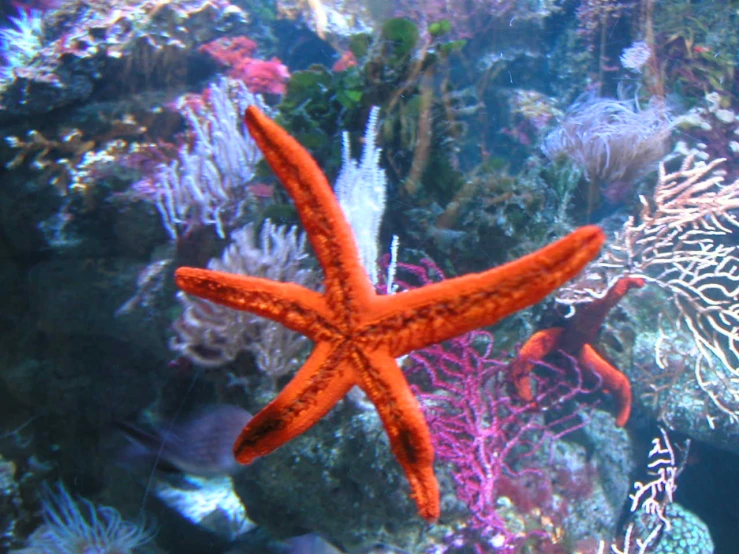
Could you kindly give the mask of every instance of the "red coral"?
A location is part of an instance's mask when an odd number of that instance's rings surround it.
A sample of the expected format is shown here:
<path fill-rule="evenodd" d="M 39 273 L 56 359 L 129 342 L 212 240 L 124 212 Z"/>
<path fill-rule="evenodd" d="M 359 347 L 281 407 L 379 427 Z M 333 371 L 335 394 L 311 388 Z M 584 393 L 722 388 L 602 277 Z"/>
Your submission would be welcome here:
<path fill-rule="evenodd" d="M 211 56 L 214 60 L 222 66 L 230 68 L 228 72 L 229 76 L 241 80 L 251 92 L 281 95 L 286 92 L 286 83 L 290 76 L 288 68 L 276 57 L 268 61 L 251 58 L 258 46 L 255 42 L 244 36 L 237 37 L 224 37 L 210 42 L 200 47 L 199 51 Z"/>
<path fill-rule="evenodd" d="M 334 63 L 332 67 L 332 71 L 337 72 L 345 71 L 349 68 L 357 65 L 357 61 L 356 58 L 351 50 L 346 50 L 338 60 Z"/>
<path fill-rule="evenodd" d="M 243 81 L 251 92 L 256 93 L 264 93 L 281 95 L 286 92 L 286 83 L 290 76 L 288 68 L 275 57 L 268 61 L 253 59 L 248 59 L 235 66 L 229 71 L 229 75 Z"/>
<path fill-rule="evenodd" d="M 201 46 L 198 50 L 210 56 L 221 65 L 227 67 L 234 67 L 245 60 L 250 58 L 256 50 L 257 44 L 250 39 L 244 36 L 238 36 L 236 37 L 223 37 L 212 41 Z"/>

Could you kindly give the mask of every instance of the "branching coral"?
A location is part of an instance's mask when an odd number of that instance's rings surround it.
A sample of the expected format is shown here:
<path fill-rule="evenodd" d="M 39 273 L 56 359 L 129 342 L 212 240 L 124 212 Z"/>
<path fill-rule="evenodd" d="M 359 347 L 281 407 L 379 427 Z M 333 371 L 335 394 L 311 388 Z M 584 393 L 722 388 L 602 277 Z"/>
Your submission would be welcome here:
<path fill-rule="evenodd" d="M 14 136 L 6 136 L 6 141 L 10 147 L 17 150 L 13 159 L 5 165 L 12 170 L 27 164 L 42 173 L 42 179 L 56 187 L 62 196 L 71 192 L 88 193 L 106 170 L 115 165 L 116 158 L 130 154 L 137 148 L 133 140 L 144 135 L 148 130 L 130 114 L 109 119 L 99 116 L 100 131 L 60 128 L 51 133 L 32 130 L 27 132 L 25 138 Z"/>
<path fill-rule="evenodd" d="M 172 238 L 176 239 L 182 229 L 187 230 L 200 225 L 215 225 L 218 234 L 225 238 L 226 218 L 237 212 L 245 199 L 245 185 L 252 179 L 257 163 L 262 157 L 252 138 L 247 135 L 240 117 L 248 105 L 263 105 L 261 98 L 250 93 L 242 82 L 229 79 L 224 79 L 210 86 L 196 103 L 186 97 L 180 102 L 193 136 L 193 146 L 182 145 L 177 159 L 166 165 L 160 166 L 154 179 L 149 185 L 155 190 L 156 202 L 165 227 Z"/>
<path fill-rule="evenodd" d="M 377 277 L 378 241 L 380 226 L 385 209 L 387 178 L 385 172 L 378 165 L 381 151 L 376 145 L 377 123 L 380 108 L 372 108 L 364 137 L 364 150 L 359 164 L 351 158 L 351 153 L 348 133 L 343 134 L 343 163 L 335 184 L 335 191 L 342 209 L 350 223 L 356 239 L 362 264 L 368 272 L 371 281 L 376 285 Z"/>
<path fill-rule="evenodd" d="M 405 372 L 415 383 L 413 389 L 420 399 L 429 424 L 438 458 L 450 466 L 457 496 L 468 508 L 471 516 L 467 528 L 450 534 L 436 552 L 456 552 L 462 544 L 473 547 L 470 552 L 515 552 L 526 540 L 532 540 L 541 548 L 548 547 L 557 527 L 550 517 L 556 511 L 560 517 L 567 507 L 561 501 L 553 511 L 553 486 L 540 462 L 555 441 L 580 428 L 585 423 L 581 413 L 565 406 L 581 392 L 592 392 L 582 384 L 581 373 L 574 363 L 569 370 L 541 363 L 549 374 L 547 378 L 538 377 L 535 402 L 521 403 L 515 395 L 510 394 L 507 365 L 504 356 L 497 357 L 493 335 L 483 331 L 475 331 L 410 354 Z M 420 265 L 398 264 L 400 289 L 405 290 L 414 288 L 409 282 L 425 284 L 444 277 L 442 271 L 431 261 L 423 260 Z M 518 511 L 531 527 L 526 531 L 515 529 L 505 511 Z M 526 505 L 529 496 L 535 498 L 533 507 Z M 578 380 L 571 383 L 567 376 L 571 373 Z M 549 419 L 542 417 L 542 412 L 548 412 Z"/>

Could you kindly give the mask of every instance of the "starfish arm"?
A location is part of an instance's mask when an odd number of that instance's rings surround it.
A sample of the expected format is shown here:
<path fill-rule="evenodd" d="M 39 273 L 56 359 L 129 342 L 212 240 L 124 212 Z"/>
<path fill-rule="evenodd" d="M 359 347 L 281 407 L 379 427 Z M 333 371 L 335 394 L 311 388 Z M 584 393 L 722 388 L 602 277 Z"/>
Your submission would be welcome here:
<path fill-rule="evenodd" d="M 418 506 L 419 514 L 425 519 L 431 521 L 438 519 L 440 512 L 439 486 L 434 474 L 433 466 L 434 454 L 430 433 L 419 404 L 394 358 L 385 352 L 373 352 L 371 356 L 365 356 L 364 352 L 358 351 L 355 355 L 352 363 L 356 366 L 361 380 L 359 384 L 376 407 L 388 436 L 393 453 L 403 469 L 409 482 L 412 497 Z"/>
<path fill-rule="evenodd" d="M 309 153 L 283 129 L 254 106 L 250 106 L 245 112 L 245 121 L 250 133 L 263 153 L 269 165 L 287 189 L 295 204 L 301 221 L 323 270 L 327 302 L 328 306 L 337 306 L 337 310 L 349 317 L 357 301 L 368 300 L 375 293 L 360 260 L 353 232 L 325 176 Z"/>
<path fill-rule="evenodd" d="M 612 308 L 627 294 L 630 289 L 644 287 L 645 279 L 626 276 L 620 278 L 607 292 L 604 297 L 585 303 L 577 305 L 575 313 L 567 327 L 566 335 L 562 340 L 562 348 L 567 351 L 572 352 L 579 350 L 582 344 L 595 342 L 605 319 Z"/>
<path fill-rule="evenodd" d="M 335 348 L 331 343 L 323 342 L 317 344 L 309 358 L 295 376 L 273 400 L 250 420 L 241 432 L 234 445 L 234 454 L 238 462 L 248 465 L 256 458 L 270 453 L 287 442 L 306 431 L 322 418 L 356 383 L 352 369 L 344 360 L 346 345 Z"/>
<path fill-rule="evenodd" d="M 509 366 L 510 378 L 518 396 L 525 401 L 530 403 L 533 399 L 530 378 L 530 374 L 536 362 L 541 360 L 558 347 L 560 337 L 563 331 L 561 327 L 557 327 L 537 331 L 521 347 L 516 357 Z"/>
<path fill-rule="evenodd" d="M 627 377 L 599 355 L 591 345 L 585 344 L 581 350 L 578 359 L 581 365 L 587 370 L 600 377 L 602 383 L 602 387 L 608 391 L 614 396 L 617 406 L 616 424 L 621 427 L 625 426 L 630 416 L 632 401 L 632 393 L 630 383 Z"/>
<path fill-rule="evenodd" d="M 330 332 L 329 320 L 331 316 L 323 298 L 319 293 L 292 283 L 283 283 L 261 278 L 196 268 L 181 267 L 176 270 L 175 279 L 177 286 L 186 292 L 231 308 L 256 314 L 278 322 L 315 340 L 321 337 L 323 333 Z"/>
<path fill-rule="evenodd" d="M 577 274 L 597 255 L 604 241 L 604 234 L 597 226 L 586 226 L 555 242 L 533 253 L 499 267 L 481 273 L 466 275 L 391 296 L 378 296 L 373 302 L 373 309 L 367 318 L 365 328 L 370 332 L 384 335 L 392 355 L 396 357 L 484 326 L 490 325 L 513 313 L 536 303 Z"/>

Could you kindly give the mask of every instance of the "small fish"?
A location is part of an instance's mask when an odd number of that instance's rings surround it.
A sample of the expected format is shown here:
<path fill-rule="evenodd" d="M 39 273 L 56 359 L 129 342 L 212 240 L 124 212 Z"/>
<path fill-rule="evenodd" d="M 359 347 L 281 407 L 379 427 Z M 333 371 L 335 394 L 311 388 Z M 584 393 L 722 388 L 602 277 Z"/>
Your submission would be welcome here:
<path fill-rule="evenodd" d="M 214 476 L 234 473 L 240 466 L 236 461 L 233 454 L 233 445 L 241 430 L 252 417 L 250 413 L 237 406 L 223 404 L 205 407 L 191 415 L 167 425 L 156 426 L 152 431 L 146 431 L 132 424 L 120 421 L 115 424 L 129 443 L 120 454 L 119 459 L 125 462 L 146 465 L 156 464 L 159 469 L 167 471 L 179 471 L 189 474 L 201 476 Z"/>

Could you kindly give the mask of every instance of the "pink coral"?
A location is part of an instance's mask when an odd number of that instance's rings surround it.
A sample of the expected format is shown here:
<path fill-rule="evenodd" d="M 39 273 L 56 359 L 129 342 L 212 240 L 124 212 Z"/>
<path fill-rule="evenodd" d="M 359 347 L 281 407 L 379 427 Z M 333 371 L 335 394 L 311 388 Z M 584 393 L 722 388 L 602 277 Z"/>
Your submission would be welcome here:
<path fill-rule="evenodd" d="M 357 61 L 355 56 L 351 50 L 346 50 L 336 62 L 332 65 L 332 71 L 337 72 L 344 71 L 352 67 L 357 65 Z"/>
<path fill-rule="evenodd" d="M 229 68 L 228 75 L 243 82 L 252 93 L 283 95 L 286 91 L 286 83 L 290 76 L 288 69 L 277 57 L 267 61 L 258 59 L 252 57 L 257 48 L 256 43 L 244 36 L 237 37 L 224 37 L 210 42 L 200 47 L 199 51 L 209 55 L 219 64 Z"/>
<path fill-rule="evenodd" d="M 244 36 L 238 36 L 236 37 L 222 37 L 201 46 L 198 51 L 209 55 L 217 62 L 221 65 L 228 67 L 233 67 L 245 60 L 250 58 L 257 49 L 257 44 L 250 39 Z"/>
<path fill-rule="evenodd" d="M 561 518 L 562 503 L 555 507 L 552 493 L 572 489 L 578 495 L 585 495 L 592 480 L 590 473 L 581 481 L 563 471 L 553 473 L 541 463 L 554 442 L 584 425 L 585 421 L 580 410 L 567 404 L 581 392 L 592 392 L 583 386 L 582 376 L 573 359 L 569 358 L 565 368 L 542 363 L 544 376 L 537 376 L 536 399 L 524 404 L 509 392 L 510 382 L 505 355 L 496 356 L 493 335 L 484 331 L 475 331 L 411 354 L 406 370 L 414 392 L 421 402 L 432 436 L 437 457 L 451 469 L 457 496 L 469 509 L 471 516 L 468 527 L 445 538 L 446 553 L 463 544 L 473 546 L 476 554 L 492 551 L 511 553 L 526 539 L 536 542 L 539 553 L 552 546 L 547 536 L 535 530 L 519 536 L 509 528 L 496 503 L 497 498 L 507 494 L 522 513 L 530 513 L 536 508 L 553 520 Z M 399 289 L 406 290 L 444 278 L 443 272 L 432 262 L 423 259 L 420 265 L 398 263 Z"/>
<path fill-rule="evenodd" d="M 252 59 L 248 59 L 234 67 L 229 71 L 229 75 L 244 82 L 248 89 L 253 93 L 263 93 L 281 95 L 286 93 L 286 83 L 290 76 L 288 68 L 275 57 L 268 61 Z"/>

